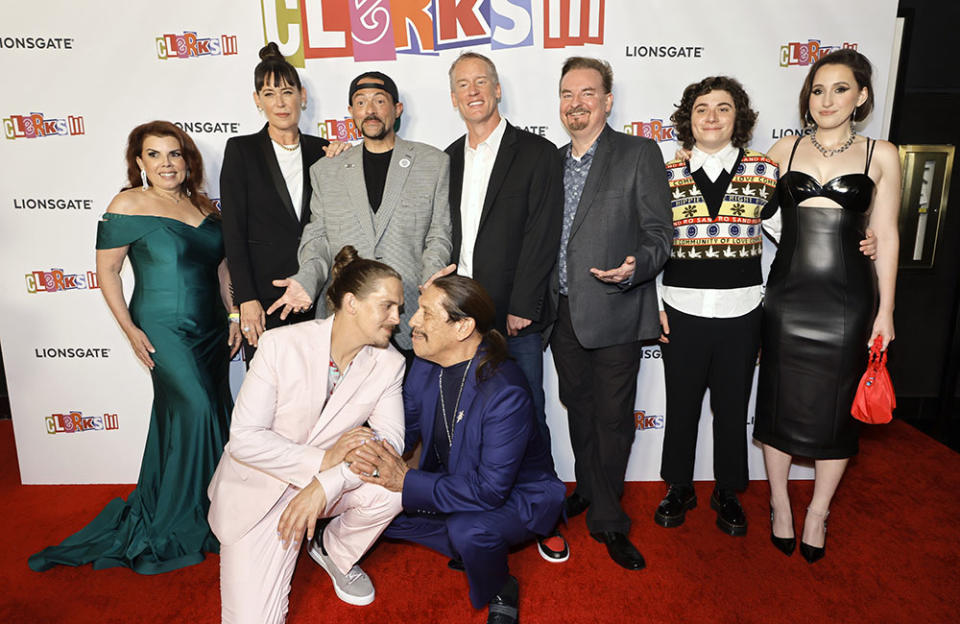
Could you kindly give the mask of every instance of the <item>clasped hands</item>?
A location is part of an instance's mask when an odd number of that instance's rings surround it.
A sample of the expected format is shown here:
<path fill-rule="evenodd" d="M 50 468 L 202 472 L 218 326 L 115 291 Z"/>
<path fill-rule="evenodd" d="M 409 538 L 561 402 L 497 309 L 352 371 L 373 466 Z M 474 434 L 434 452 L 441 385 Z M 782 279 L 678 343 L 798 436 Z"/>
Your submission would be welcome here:
<path fill-rule="evenodd" d="M 290 545 L 297 547 L 305 533 L 308 541 L 313 539 L 317 519 L 322 515 L 328 504 L 324 490 L 319 480 L 314 478 L 290 500 L 279 521 L 277 535 L 284 550 Z M 353 466 L 362 465 L 369 474 L 375 474 L 375 468 L 364 462 L 357 452 L 366 445 L 380 446 L 379 435 L 368 427 L 357 427 L 346 432 L 325 452 L 319 471 L 323 472 L 345 461 L 350 463 L 351 469 L 363 478 L 363 473 Z M 383 444 L 392 449 L 384 440 Z M 375 452 L 371 457 L 378 457 Z"/>

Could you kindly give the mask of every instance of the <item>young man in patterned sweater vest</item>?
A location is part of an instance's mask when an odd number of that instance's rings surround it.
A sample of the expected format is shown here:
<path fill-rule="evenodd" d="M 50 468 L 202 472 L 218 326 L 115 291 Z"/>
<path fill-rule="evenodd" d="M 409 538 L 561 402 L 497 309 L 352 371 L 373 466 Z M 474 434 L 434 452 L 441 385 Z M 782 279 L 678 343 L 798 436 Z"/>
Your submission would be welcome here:
<path fill-rule="evenodd" d="M 682 525 L 687 510 L 696 507 L 693 476 L 701 406 L 705 390 L 709 387 L 713 414 L 713 456 L 716 484 L 710 504 L 717 513 L 717 527 L 733 536 L 746 535 L 747 521 L 736 495 L 748 485 L 746 414 L 759 346 L 762 307 L 761 218 L 775 212 L 778 165 L 763 154 L 746 149 L 757 116 L 742 85 L 732 77 L 709 77 L 687 87 L 672 118 L 678 138 L 690 156 L 667 163 L 674 231 L 672 253 L 658 282 L 661 302 L 662 350 L 665 373 L 667 414 L 660 474 L 669 486 L 667 494 L 655 512 L 655 521 L 664 528 Z M 868 244 L 864 253 L 872 255 Z"/>

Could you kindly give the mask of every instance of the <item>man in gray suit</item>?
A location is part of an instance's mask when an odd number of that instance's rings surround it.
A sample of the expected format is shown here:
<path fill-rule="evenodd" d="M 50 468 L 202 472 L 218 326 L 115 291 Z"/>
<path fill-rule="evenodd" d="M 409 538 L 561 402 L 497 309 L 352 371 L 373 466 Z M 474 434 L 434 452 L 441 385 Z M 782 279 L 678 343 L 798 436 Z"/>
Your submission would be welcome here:
<path fill-rule="evenodd" d="M 361 256 L 384 262 L 402 275 L 406 307 L 401 315 L 400 331 L 393 337 L 394 345 L 410 359 L 412 355 L 412 345 L 408 321 L 416 310 L 418 287 L 450 262 L 452 244 L 448 191 L 449 157 L 443 152 L 426 144 L 403 140 L 396 135 L 403 109 L 396 85 L 390 77 L 380 72 L 365 72 L 350 83 L 348 110 L 363 136 L 363 149 L 350 149 L 337 158 L 322 159 L 310 168 L 313 191 L 310 222 L 304 229 L 298 253 L 299 269 L 295 275 L 273 283 L 286 289 L 285 294 L 272 305 L 267 315 L 282 306 L 281 319 L 289 312 L 308 308 L 320 293 L 317 317 L 327 316 L 324 295 L 334 254 L 346 244 L 354 245 Z"/>
<path fill-rule="evenodd" d="M 560 117 L 573 141 L 560 149 L 564 162 L 564 219 L 552 293 L 557 304 L 557 319 L 550 341 L 558 375 L 560 398 L 567 408 L 575 464 L 576 490 L 565 502 L 568 518 L 587 510 L 587 525 L 593 537 L 604 544 L 613 560 L 627 569 L 643 569 L 644 558 L 628 539 L 630 520 L 620 504 L 626 467 L 635 434 L 634 406 L 642 340 L 659 337 L 658 304 L 654 280 L 669 256 L 672 238 L 669 191 L 660 150 L 654 141 L 614 131 L 605 121 L 613 105 L 612 70 L 606 61 L 573 56 L 564 63 L 560 85 Z"/>

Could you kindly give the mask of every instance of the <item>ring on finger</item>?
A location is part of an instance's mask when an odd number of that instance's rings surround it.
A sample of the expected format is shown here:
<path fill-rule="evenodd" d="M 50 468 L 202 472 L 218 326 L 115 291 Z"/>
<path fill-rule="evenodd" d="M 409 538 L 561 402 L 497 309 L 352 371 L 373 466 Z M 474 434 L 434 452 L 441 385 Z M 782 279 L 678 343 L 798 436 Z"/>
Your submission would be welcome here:
<path fill-rule="evenodd" d="M 248 326 L 244 326 L 243 329 L 244 332 L 248 332 L 250 331 L 250 327 Z"/>
<path fill-rule="evenodd" d="M 373 479 L 374 478 L 378 478 L 380 477 L 380 473 L 378 468 L 374 468 L 374 469 L 371 475 Z"/>

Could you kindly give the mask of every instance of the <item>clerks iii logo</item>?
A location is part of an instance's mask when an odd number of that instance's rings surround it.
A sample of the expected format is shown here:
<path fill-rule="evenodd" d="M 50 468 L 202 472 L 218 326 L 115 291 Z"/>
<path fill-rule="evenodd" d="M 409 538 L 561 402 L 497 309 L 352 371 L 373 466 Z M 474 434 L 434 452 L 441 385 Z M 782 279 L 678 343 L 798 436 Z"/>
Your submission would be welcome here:
<path fill-rule="evenodd" d="M 86 273 L 69 274 L 60 268 L 53 268 L 48 271 L 34 271 L 25 275 L 27 293 L 52 292 L 60 292 L 69 290 L 88 289 L 99 289 L 96 272 L 87 270 Z"/>
<path fill-rule="evenodd" d="M 665 415 L 649 415 L 643 410 L 635 410 L 634 413 L 635 421 L 637 430 L 660 429 L 664 429 L 665 419 Z"/>
<path fill-rule="evenodd" d="M 281 51 L 294 66 L 304 67 L 305 59 L 351 57 L 357 61 L 376 61 L 395 60 L 398 54 L 438 55 L 440 50 L 488 44 L 492 50 L 534 46 L 534 0 L 284 0 L 261 0 L 265 41 L 286 42 L 280 44 Z M 605 0 L 542 0 L 543 48 L 560 48 L 603 43 Z"/>
<path fill-rule="evenodd" d="M 662 119 L 652 119 L 648 121 L 636 121 L 630 122 L 624 125 L 624 133 L 651 139 L 659 143 L 667 141 L 676 141 L 675 128 L 673 125 L 665 125 Z"/>
<path fill-rule="evenodd" d="M 351 118 L 346 118 L 342 119 L 329 119 L 318 122 L 318 135 L 325 139 L 339 141 L 351 141 L 361 139 L 361 133 Z"/>
<path fill-rule="evenodd" d="M 11 115 L 3 120 L 4 131 L 6 139 L 31 138 L 39 138 L 55 136 L 81 135 L 86 133 L 83 116 L 68 116 L 64 118 L 46 118 L 43 113 L 33 113 L 25 115 Z"/>
<path fill-rule="evenodd" d="M 45 417 L 45 426 L 48 434 L 69 433 L 74 433 L 92 431 L 107 431 L 119 429 L 117 414 L 110 414 L 106 413 L 101 416 L 84 416 L 79 410 L 61 414 L 55 414 Z"/>
<path fill-rule="evenodd" d="M 181 34 L 166 34 L 156 37 L 156 47 L 157 57 L 162 60 L 177 58 L 183 59 L 210 56 L 223 56 L 234 55 L 238 54 L 237 36 L 224 34 L 217 37 L 199 37 L 196 31 L 185 31 Z"/>
<path fill-rule="evenodd" d="M 819 39 L 810 39 L 806 42 L 790 42 L 781 46 L 780 51 L 779 63 L 781 67 L 798 66 L 807 66 L 815 62 L 828 53 L 841 49 L 858 49 L 858 43 L 845 42 L 840 45 L 823 45 Z"/>

